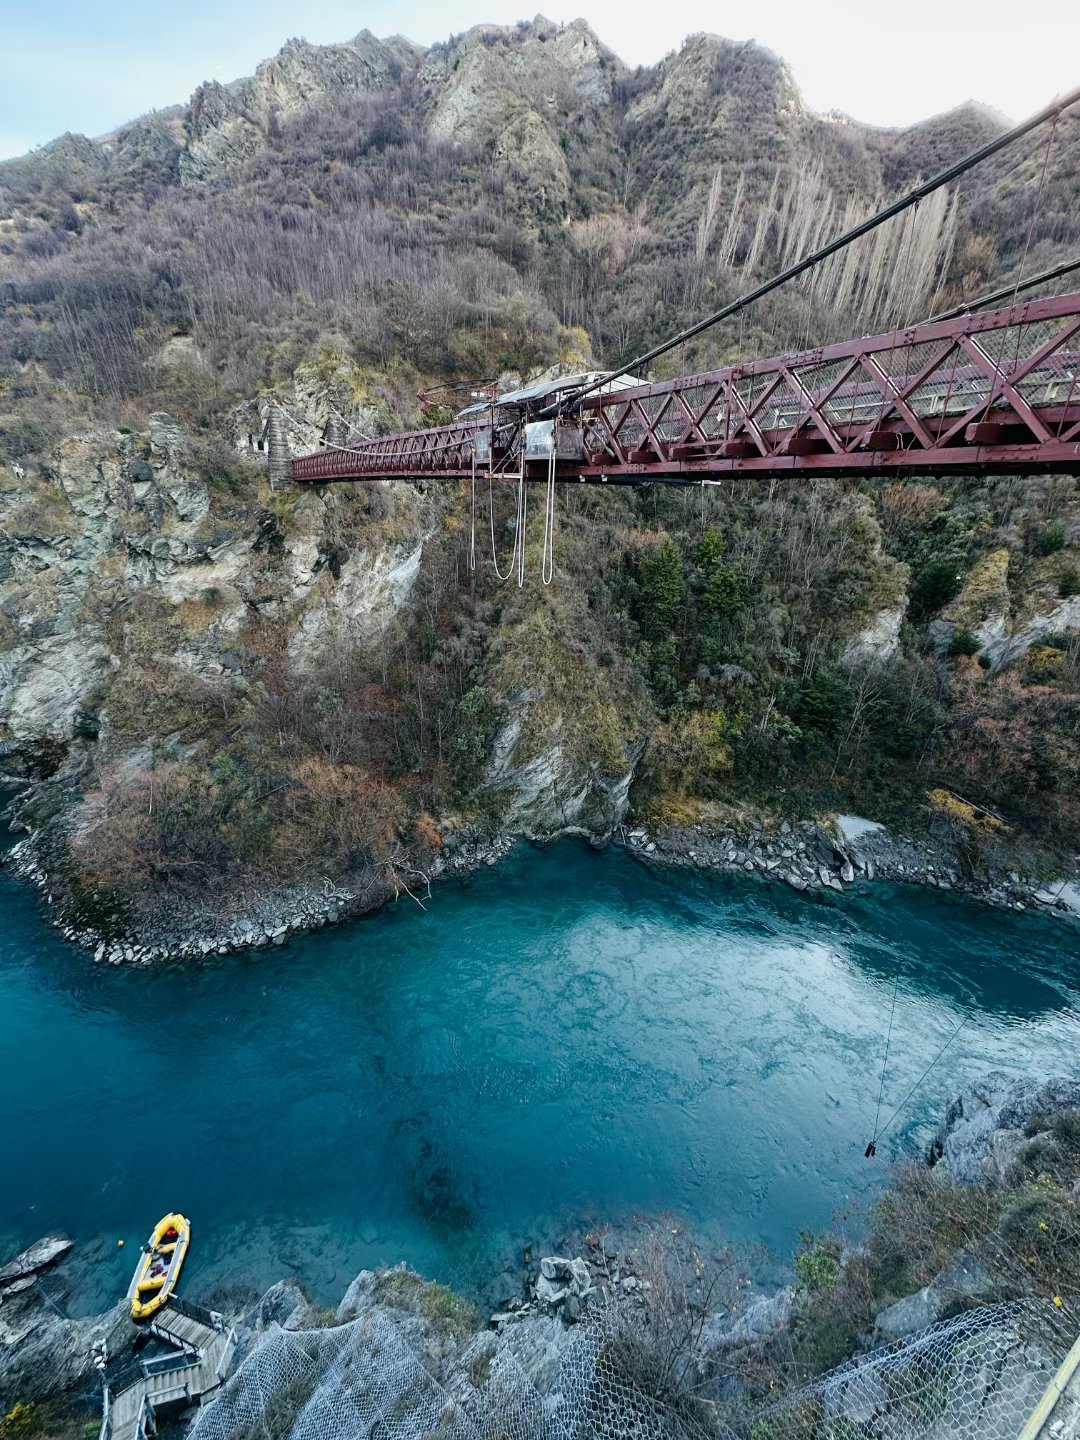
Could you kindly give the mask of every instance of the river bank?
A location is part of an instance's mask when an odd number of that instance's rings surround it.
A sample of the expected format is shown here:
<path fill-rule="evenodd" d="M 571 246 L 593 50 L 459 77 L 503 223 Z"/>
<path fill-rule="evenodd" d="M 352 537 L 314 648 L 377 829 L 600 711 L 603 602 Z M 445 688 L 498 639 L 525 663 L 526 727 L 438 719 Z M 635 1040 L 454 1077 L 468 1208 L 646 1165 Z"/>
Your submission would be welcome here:
<path fill-rule="evenodd" d="M 841 815 L 799 823 L 750 821 L 746 829 L 718 829 L 695 826 L 624 827 L 618 837 L 632 855 L 643 863 L 755 874 L 805 893 L 844 892 L 849 888 L 877 881 L 921 886 L 964 895 L 986 904 L 1019 912 L 1034 910 L 1080 926 L 1080 874 L 1062 879 L 1037 878 L 995 866 L 979 874 L 964 866 L 953 847 L 931 838 L 895 834 L 881 824 L 857 816 Z"/>
<path fill-rule="evenodd" d="M 954 846 L 931 837 L 896 834 L 878 822 L 842 814 L 795 822 L 773 817 L 740 818 L 738 826 L 710 824 L 646 826 L 621 823 L 611 832 L 591 834 L 577 826 L 536 840 L 475 825 L 443 829 L 429 871 L 398 874 L 368 869 L 343 886 L 328 878 L 275 890 L 247 879 L 219 894 L 157 898 L 137 915 L 119 913 L 103 898 L 65 895 L 64 880 L 40 854 L 33 833 L 14 843 L 1 862 L 42 894 L 50 923 L 68 940 L 93 953 L 95 961 L 117 965 L 193 959 L 285 945 L 293 939 L 331 925 L 363 917 L 393 901 L 424 906 L 434 882 L 496 866 L 523 843 L 550 844 L 568 834 L 598 848 L 613 842 L 642 863 L 728 874 L 747 873 L 816 898 L 881 881 L 957 893 L 998 908 L 1045 913 L 1080 929 L 1080 872 L 1051 879 L 996 865 L 977 873 L 963 863 Z"/>

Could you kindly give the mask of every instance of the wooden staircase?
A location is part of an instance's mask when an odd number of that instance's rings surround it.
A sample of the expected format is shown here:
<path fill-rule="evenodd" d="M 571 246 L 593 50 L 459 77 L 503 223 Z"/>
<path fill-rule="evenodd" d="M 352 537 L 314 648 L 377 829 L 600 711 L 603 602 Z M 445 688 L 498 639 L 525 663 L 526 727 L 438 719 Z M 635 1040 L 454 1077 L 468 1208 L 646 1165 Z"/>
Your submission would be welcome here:
<path fill-rule="evenodd" d="M 235 1332 L 226 1326 L 220 1316 L 174 1297 L 152 1322 L 150 1332 L 173 1352 L 133 1362 L 106 1381 L 103 1402 L 103 1417 L 99 1440 L 147 1440 L 156 1433 L 155 1413 L 158 1408 L 175 1403 L 199 1403 L 220 1386 L 230 1366 L 236 1346 Z"/>

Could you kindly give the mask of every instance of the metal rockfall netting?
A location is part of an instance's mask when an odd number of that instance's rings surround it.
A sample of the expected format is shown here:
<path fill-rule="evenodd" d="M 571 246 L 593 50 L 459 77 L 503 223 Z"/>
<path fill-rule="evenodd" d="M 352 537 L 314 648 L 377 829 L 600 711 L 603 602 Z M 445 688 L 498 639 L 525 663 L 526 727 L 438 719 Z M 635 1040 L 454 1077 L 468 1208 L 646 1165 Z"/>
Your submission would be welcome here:
<path fill-rule="evenodd" d="M 712 1422 L 706 1427 L 645 1395 L 636 1383 L 620 1336 L 600 1317 L 548 1349 L 523 1327 L 512 1327 L 501 1337 L 487 1331 L 473 1338 L 452 1367 L 454 1379 L 444 1385 L 435 1378 L 396 1321 L 380 1311 L 327 1330 L 289 1331 L 272 1326 L 257 1342 L 231 1380 L 195 1420 L 187 1440 L 389 1440 L 572 1440 L 585 1436 L 610 1436 L 614 1440 L 692 1440 L 705 1435 L 734 1439 L 732 1433 Z"/>
<path fill-rule="evenodd" d="M 327 1330 L 289 1331 L 272 1326 L 255 1344 L 236 1374 L 194 1421 L 188 1440 L 562 1440 L 705 1440 L 1001 1440 L 1015 1440 L 1068 1346 L 1026 1306 L 1011 1304 L 976 1309 L 842 1367 L 794 1395 L 743 1416 L 729 1428 L 717 1407 L 689 1401 L 685 1407 L 663 1405 L 648 1395 L 632 1333 L 617 1320 L 601 1316 L 547 1347 L 542 1334 L 521 1325 L 475 1337 L 448 1368 L 454 1378 L 440 1384 L 396 1321 L 381 1311 Z"/>
<path fill-rule="evenodd" d="M 1015 1440 L 1043 1394 L 1069 1346 L 1050 1315 L 1032 1304 L 1008 1303 L 973 1310 L 920 1332 L 901 1343 L 852 1361 L 795 1394 L 762 1411 L 739 1430 L 751 1440 L 914 1440 Z"/>

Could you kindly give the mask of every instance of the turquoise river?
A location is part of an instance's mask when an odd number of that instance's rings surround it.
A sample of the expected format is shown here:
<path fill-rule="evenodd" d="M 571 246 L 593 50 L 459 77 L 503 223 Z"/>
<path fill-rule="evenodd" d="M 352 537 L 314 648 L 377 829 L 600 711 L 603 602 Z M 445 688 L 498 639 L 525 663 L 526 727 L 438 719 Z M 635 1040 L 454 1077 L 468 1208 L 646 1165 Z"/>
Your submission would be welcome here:
<path fill-rule="evenodd" d="M 183 966 L 113 969 L 64 944 L 42 920 L 37 895 L 0 871 L 0 1256 L 54 1228 L 79 1241 L 81 1310 L 122 1293 L 137 1243 L 164 1211 L 183 1209 L 194 1225 L 184 1289 L 195 1298 L 296 1274 L 322 1302 L 334 1301 L 361 1266 L 405 1260 L 432 1278 L 497 1294 L 501 1269 L 529 1242 L 540 1251 L 585 1226 L 669 1213 L 696 1233 L 765 1247 L 777 1266 L 789 1259 L 798 1232 L 865 1205 L 885 1180 L 889 1159 L 924 1144 L 943 1105 L 964 1081 L 992 1068 L 1041 1075 L 1078 1069 L 1080 946 L 1076 932 L 1048 918 L 1004 914 L 946 895 L 878 886 L 821 902 L 763 883 L 650 870 L 623 854 L 566 842 L 542 852 L 523 849 L 497 869 L 438 886 L 425 912 L 409 901 L 278 950 Z M 883 1141 L 877 1161 L 862 1158 L 873 1123 L 894 979 L 899 990 L 883 1112 L 899 1103 L 965 1014 L 971 1019 Z"/>

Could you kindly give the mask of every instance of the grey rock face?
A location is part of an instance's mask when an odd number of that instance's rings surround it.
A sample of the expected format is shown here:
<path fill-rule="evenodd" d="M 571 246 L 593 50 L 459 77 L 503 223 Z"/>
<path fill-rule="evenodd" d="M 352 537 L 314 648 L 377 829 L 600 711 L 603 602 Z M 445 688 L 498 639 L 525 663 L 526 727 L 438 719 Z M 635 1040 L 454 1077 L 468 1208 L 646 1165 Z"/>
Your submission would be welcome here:
<path fill-rule="evenodd" d="M 518 758 L 525 713 L 537 697 L 525 691 L 512 700 L 509 718 L 496 738 L 484 788 L 502 794 L 506 802 L 502 825 L 506 833 L 524 835 L 528 839 L 547 840 L 561 834 L 578 834 L 593 838 L 608 838 L 625 815 L 637 763 L 644 749 L 644 741 L 628 749 L 626 772 L 612 777 L 601 772 L 599 764 L 576 765 L 559 742 L 532 758 L 523 761 Z"/>
<path fill-rule="evenodd" d="M 885 1339 L 899 1338 L 935 1323 L 959 1307 L 959 1303 L 991 1298 L 993 1282 L 988 1270 L 963 1250 L 929 1285 L 880 1312 L 876 1318 L 875 1327 L 878 1334 Z"/>
<path fill-rule="evenodd" d="M 884 609 L 876 613 L 866 626 L 847 641 L 841 656 L 841 663 L 853 668 L 889 659 L 895 655 L 899 648 L 899 635 L 906 607 L 902 605 Z"/>
<path fill-rule="evenodd" d="M 187 185 L 217 179 L 240 165 L 264 143 L 265 132 L 252 116 L 246 112 L 242 102 L 217 81 L 211 81 L 199 87 L 192 99 L 187 118 L 187 145 L 179 161 L 180 180 Z"/>
<path fill-rule="evenodd" d="M 0 718 L 6 719 L 12 738 L 21 741 L 48 739 L 64 741 L 71 738 L 78 713 L 87 697 L 109 669 L 110 655 L 105 644 L 74 633 L 67 633 L 32 641 L 0 654 Z"/>
<path fill-rule="evenodd" d="M 1031 1120 L 1080 1106 L 1080 1079 L 1060 1078 L 1041 1083 L 993 1071 L 983 1080 L 963 1091 L 948 1107 L 936 1140 L 952 1178 L 960 1183 L 993 1187 L 1005 1182 L 1012 1176 L 1025 1140 L 1023 1130 Z"/>
<path fill-rule="evenodd" d="M 35 1287 L 5 1299 L 0 1309 L 0 1400 L 5 1412 L 17 1399 L 45 1399 L 76 1389 L 97 1389 L 97 1376 L 90 1353 L 95 1342 L 104 1338 L 110 1355 L 122 1353 L 130 1339 L 131 1325 L 128 1307 L 122 1302 L 103 1315 L 76 1320 L 61 1319 L 47 1304 L 41 1292 Z"/>
<path fill-rule="evenodd" d="M 1009 635 L 1004 622 L 992 633 L 978 637 L 984 640 L 983 653 L 990 662 L 991 671 L 996 672 L 1023 656 L 1031 647 L 1039 644 L 1047 635 L 1073 633 L 1080 629 L 1080 596 L 1071 596 L 1049 611 L 1035 617 Z"/>
<path fill-rule="evenodd" d="M 13 1286 L 33 1277 L 39 1272 L 57 1261 L 71 1251 L 74 1242 L 66 1236 L 49 1235 L 36 1242 L 0 1268 L 0 1294 L 10 1290 Z"/>
<path fill-rule="evenodd" d="M 795 1294 L 794 1289 L 789 1286 L 781 1289 L 774 1296 L 758 1298 L 729 1325 L 726 1316 L 718 1316 L 706 1325 L 706 1344 L 710 1349 L 725 1345 L 758 1341 L 787 1328 L 792 1316 Z"/>

